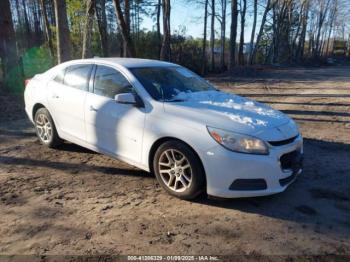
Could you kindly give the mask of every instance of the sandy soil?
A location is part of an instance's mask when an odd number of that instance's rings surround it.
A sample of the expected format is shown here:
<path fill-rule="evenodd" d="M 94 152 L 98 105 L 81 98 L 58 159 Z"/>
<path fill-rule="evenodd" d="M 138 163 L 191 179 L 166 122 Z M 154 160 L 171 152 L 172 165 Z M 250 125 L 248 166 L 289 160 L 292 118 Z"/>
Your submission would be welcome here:
<path fill-rule="evenodd" d="M 162 191 L 154 176 L 123 163 L 68 143 L 56 150 L 48 149 L 39 144 L 32 127 L 25 118 L 22 100 L 4 93 L 0 95 L 0 254 L 36 254 L 40 255 L 59 254 L 177 254 L 187 255 L 222 254 L 285 255 L 350 254 L 350 66 L 318 69 L 269 70 L 259 71 L 255 78 L 234 78 L 224 75 L 209 78 L 223 89 L 265 102 L 275 108 L 283 110 L 297 120 L 305 139 L 305 171 L 285 193 L 267 197 L 224 201 L 204 198 L 191 202 L 183 201 L 172 197 Z"/>

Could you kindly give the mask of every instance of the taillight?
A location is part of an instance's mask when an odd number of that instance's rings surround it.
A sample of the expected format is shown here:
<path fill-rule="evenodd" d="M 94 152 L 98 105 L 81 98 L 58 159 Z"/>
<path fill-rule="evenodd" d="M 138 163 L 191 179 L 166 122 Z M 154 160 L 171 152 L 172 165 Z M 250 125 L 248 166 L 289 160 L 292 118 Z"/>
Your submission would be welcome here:
<path fill-rule="evenodd" d="M 26 79 L 24 82 L 25 88 L 27 86 L 31 79 L 30 77 L 30 79 Z"/>

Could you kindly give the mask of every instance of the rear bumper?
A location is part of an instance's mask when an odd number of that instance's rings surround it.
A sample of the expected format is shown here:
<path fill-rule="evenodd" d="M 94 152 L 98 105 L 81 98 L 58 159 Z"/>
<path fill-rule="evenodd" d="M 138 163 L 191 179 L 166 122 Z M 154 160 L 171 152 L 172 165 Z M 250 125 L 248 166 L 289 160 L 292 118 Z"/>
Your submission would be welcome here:
<path fill-rule="evenodd" d="M 25 111 L 29 119 L 33 124 L 34 122 L 31 111 L 26 105 L 25 110 Z"/>
<path fill-rule="evenodd" d="M 219 145 L 203 153 L 202 157 L 207 179 L 207 193 L 212 196 L 226 198 L 251 197 L 269 195 L 279 193 L 284 191 L 302 172 L 303 139 L 300 135 L 291 144 L 280 146 L 270 146 L 270 155 L 256 155 L 236 153 L 227 150 Z M 298 158 L 292 160 L 294 161 L 287 169 L 281 161 L 282 156 L 288 155 L 293 152 L 298 152 Z"/>

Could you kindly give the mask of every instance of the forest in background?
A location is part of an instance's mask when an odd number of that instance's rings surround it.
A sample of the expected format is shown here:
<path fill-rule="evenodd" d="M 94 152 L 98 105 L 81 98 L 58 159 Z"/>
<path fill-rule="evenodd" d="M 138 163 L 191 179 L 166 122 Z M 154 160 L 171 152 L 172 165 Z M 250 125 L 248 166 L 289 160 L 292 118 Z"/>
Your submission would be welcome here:
<path fill-rule="evenodd" d="M 253 67 L 257 65 L 285 65 L 304 64 L 319 65 L 332 58 L 342 59 L 350 57 L 350 4 L 348 0 L 190 0 L 21 0 L 0 0 L 0 59 L 1 67 L 0 78 L 6 87 L 14 91 L 23 91 L 23 80 L 46 70 L 56 64 L 72 59 L 97 56 L 110 57 L 135 57 L 157 59 L 178 63 L 202 75 L 232 71 L 238 68 Z M 199 21 L 203 29 L 202 38 L 195 38 L 187 35 L 185 26 L 178 28 L 171 28 L 172 7 L 180 2 L 203 13 Z M 146 17 L 151 18 L 154 24 L 152 28 L 144 28 L 142 22 Z M 251 38 L 245 40 L 248 21 Z"/>

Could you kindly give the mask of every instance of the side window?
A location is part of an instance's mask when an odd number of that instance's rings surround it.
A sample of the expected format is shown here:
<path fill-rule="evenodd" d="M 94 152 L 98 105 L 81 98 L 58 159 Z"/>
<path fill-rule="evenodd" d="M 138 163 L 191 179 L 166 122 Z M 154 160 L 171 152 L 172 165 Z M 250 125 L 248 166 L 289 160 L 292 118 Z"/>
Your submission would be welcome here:
<path fill-rule="evenodd" d="M 54 81 L 58 83 L 62 84 L 63 82 L 65 71 L 67 69 L 62 69 L 64 70 L 60 70 L 59 72 L 53 80 Z"/>
<path fill-rule="evenodd" d="M 90 77 L 90 73 L 92 68 L 92 65 L 73 65 L 68 67 L 67 66 L 64 78 L 64 84 L 71 87 L 78 89 L 87 91 L 88 89 L 88 82 Z"/>
<path fill-rule="evenodd" d="M 132 87 L 129 82 L 121 73 L 114 69 L 109 67 L 103 66 L 98 66 L 95 74 L 94 89 L 94 93 L 98 95 L 109 97 L 114 99 L 115 95 L 122 93 L 127 93 L 133 91 Z"/>

